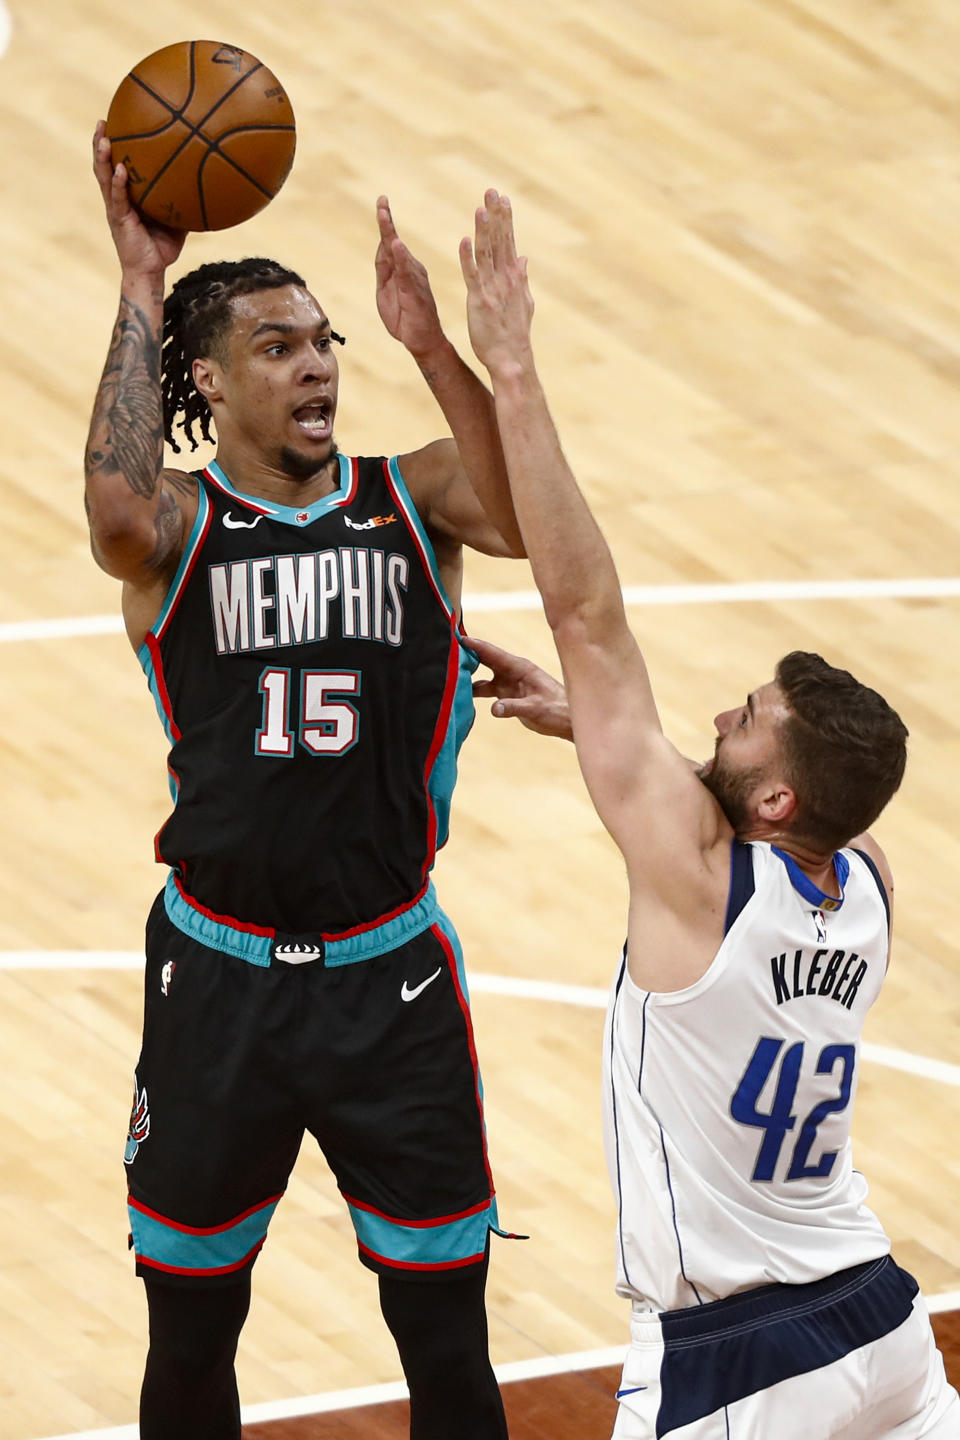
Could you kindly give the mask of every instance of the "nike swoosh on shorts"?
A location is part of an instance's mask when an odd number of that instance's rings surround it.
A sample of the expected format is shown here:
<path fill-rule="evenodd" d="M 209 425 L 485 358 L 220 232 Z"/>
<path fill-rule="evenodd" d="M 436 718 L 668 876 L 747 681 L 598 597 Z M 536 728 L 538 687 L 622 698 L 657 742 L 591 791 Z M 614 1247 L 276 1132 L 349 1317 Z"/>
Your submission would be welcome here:
<path fill-rule="evenodd" d="M 407 1003 L 415 999 L 442 973 L 443 967 L 439 966 L 435 972 L 417 986 L 411 988 L 405 979 L 401 988 L 401 999 Z"/>

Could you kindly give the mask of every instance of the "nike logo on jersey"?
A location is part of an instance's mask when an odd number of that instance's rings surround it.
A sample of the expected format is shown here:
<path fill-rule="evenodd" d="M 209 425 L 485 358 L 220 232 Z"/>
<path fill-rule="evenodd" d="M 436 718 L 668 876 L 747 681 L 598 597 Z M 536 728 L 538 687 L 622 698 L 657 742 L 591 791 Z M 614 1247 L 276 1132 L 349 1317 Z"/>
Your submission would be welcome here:
<path fill-rule="evenodd" d="M 645 1391 L 649 1388 L 645 1386 L 640 1386 L 619 1390 L 616 1394 L 615 1398 L 619 1400 L 627 1396 Z"/>
<path fill-rule="evenodd" d="M 225 528 L 232 529 L 252 529 L 264 518 L 263 514 L 257 514 L 251 521 L 246 521 L 232 518 L 231 512 L 227 511 L 223 516 L 223 524 Z"/>
<path fill-rule="evenodd" d="M 345 515 L 344 520 L 347 527 L 356 530 L 363 531 L 381 527 L 396 522 L 397 518 L 396 514 L 372 516 L 369 520 L 362 522 L 357 522 Z"/>
<path fill-rule="evenodd" d="M 401 990 L 401 1000 L 405 1002 L 409 1002 L 414 1000 L 442 973 L 443 967 L 439 966 L 435 972 L 418 985 L 412 988 L 404 980 Z"/>

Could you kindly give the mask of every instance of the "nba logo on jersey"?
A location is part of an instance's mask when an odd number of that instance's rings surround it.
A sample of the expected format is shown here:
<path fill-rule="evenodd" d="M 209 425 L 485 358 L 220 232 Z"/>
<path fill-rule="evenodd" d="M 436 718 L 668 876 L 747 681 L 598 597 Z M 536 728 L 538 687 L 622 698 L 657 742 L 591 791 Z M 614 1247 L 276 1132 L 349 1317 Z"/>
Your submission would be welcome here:
<path fill-rule="evenodd" d="M 168 995 L 170 986 L 176 966 L 176 962 L 167 961 L 162 968 L 161 977 L 161 991 L 164 996 Z"/>
<path fill-rule="evenodd" d="M 816 928 L 818 941 L 822 944 L 825 944 L 827 939 L 826 922 L 825 913 L 821 910 L 813 910 L 812 915 Z"/>

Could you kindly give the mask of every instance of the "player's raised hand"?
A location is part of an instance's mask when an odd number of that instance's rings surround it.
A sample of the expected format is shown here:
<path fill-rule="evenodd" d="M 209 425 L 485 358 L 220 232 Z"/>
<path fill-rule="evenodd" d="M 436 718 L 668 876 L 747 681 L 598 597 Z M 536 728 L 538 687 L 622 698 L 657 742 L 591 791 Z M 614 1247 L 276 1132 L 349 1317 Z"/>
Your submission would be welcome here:
<path fill-rule="evenodd" d="M 511 206 L 508 198 L 491 189 L 485 193 L 484 204 L 476 211 L 475 244 L 465 237 L 460 246 L 460 263 L 467 289 L 467 314 L 470 339 L 476 355 L 493 374 L 531 361 L 530 332 L 534 306 L 527 281 L 527 260 L 516 253 Z"/>
<path fill-rule="evenodd" d="M 464 644 L 478 655 L 481 662 L 493 672 L 491 678 L 474 681 L 473 692 L 476 697 L 495 697 L 492 714 L 501 718 L 518 718 L 523 725 L 537 733 L 572 740 L 572 732 L 565 688 L 559 681 L 529 660 L 512 654 L 489 642 L 474 638 L 464 638 Z"/>
<path fill-rule="evenodd" d="M 402 343 L 415 358 L 429 354 L 444 338 L 426 267 L 410 251 L 398 236 L 387 197 L 382 195 L 377 202 L 377 215 L 380 237 L 375 262 L 378 311 L 389 334 Z"/>
<path fill-rule="evenodd" d="M 145 218 L 136 210 L 129 197 L 127 171 L 122 164 L 114 166 L 111 157 L 111 143 L 105 134 L 105 121 L 98 121 L 93 139 L 93 169 L 103 197 L 107 219 L 122 268 L 126 273 L 160 274 L 179 257 L 187 232 L 174 230 Z"/>

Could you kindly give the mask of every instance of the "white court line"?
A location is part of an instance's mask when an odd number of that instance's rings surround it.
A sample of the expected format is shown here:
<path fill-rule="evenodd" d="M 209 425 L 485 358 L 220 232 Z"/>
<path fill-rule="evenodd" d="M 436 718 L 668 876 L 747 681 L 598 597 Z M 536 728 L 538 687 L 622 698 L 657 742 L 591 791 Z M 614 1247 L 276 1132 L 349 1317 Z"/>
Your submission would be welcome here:
<path fill-rule="evenodd" d="M 609 991 L 600 988 L 514 977 L 467 973 L 471 992 L 563 1004 L 596 1009 L 605 1009 Z M 109 951 L 0 951 L 0 970 L 141 970 L 144 964 L 143 952 Z M 864 1042 L 860 1051 L 864 1060 L 905 1073 L 960 1088 L 960 1066 L 893 1048 Z"/>
<path fill-rule="evenodd" d="M 9 45 L 12 29 L 12 21 L 6 6 L 2 0 L 0 0 L 0 57 L 4 54 Z"/>
<path fill-rule="evenodd" d="M 404 1382 L 390 1382 L 385 1384 L 301 1397 L 292 1400 L 263 1403 L 242 1407 L 242 1423 L 253 1424 L 376 1405 L 407 1398 L 408 1390 Z M 624 1345 L 558 1356 L 546 1356 L 494 1366 L 495 1373 L 500 1384 L 622 1364 L 628 1342 L 625 1336 Z M 138 1440 L 140 1430 L 134 1425 L 49 1437 L 48 1440 Z"/>
<path fill-rule="evenodd" d="M 939 599 L 960 597 L 960 577 L 931 578 L 737 582 L 726 584 L 627 586 L 622 589 L 626 605 L 642 607 L 699 604 L 703 605 L 797 601 L 882 599 Z M 0 643 L 123 633 L 121 616 L 112 614 L 0 623 Z M 466 594 L 463 599 L 464 614 L 537 610 L 542 607 L 539 593 L 534 590 Z"/>

